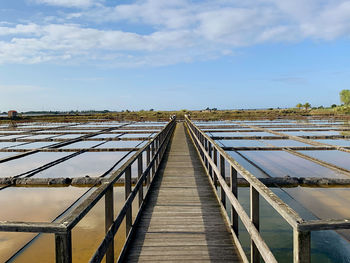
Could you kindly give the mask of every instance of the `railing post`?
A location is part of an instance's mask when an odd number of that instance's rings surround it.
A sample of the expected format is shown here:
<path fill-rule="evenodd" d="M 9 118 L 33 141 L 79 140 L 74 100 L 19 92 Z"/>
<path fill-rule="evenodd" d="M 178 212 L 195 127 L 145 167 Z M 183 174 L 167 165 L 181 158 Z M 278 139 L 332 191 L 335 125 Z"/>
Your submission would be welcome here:
<path fill-rule="evenodd" d="M 297 229 L 293 229 L 293 253 L 294 263 L 310 263 L 311 261 L 311 252 L 310 254 L 311 248 L 311 236 L 310 231 L 298 231 Z"/>
<path fill-rule="evenodd" d="M 231 165 L 230 174 L 230 185 L 231 191 L 236 198 L 238 199 L 238 195 L 237 180 L 237 171 Z M 231 221 L 232 227 L 237 237 L 238 237 L 239 232 L 238 229 L 238 215 L 233 206 L 231 204 Z"/>
<path fill-rule="evenodd" d="M 150 163 L 150 154 L 151 156 L 150 150 L 150 146 L 148 146 L 146 150 L 146 160 L 147 168 Z M 146 184 L 149 189 L 151 177 L 151 172 L 149 171 L 147 175 Z"/>
<path fill-rule="evenodd" d="M 143 170 L 143 162 L 142 153 L 141 153 L 138 158 L 138 178 L 140 178 L 142 174 Z M 140 208 L 143 201 L 143 181 L 140 187 L 138 192 L 139 192 L 139 206 Z"/>
<path fill-rule="evenodd" d="M 204 139 L 204 145 L 205 151 L 208 151 L 208 141 L 203 135 Z M 208 163 L 209 163 L 207 158 L 204 154 L 205 166 L 207 169 L 208 167 Z"/>
<path fill-rule="evenodd" d="M 214 157 L 214 163 L 216 167 L 217 165 L 217 150 L 214 146 L 214 155 L 213 159 Z M 213 172 L 213 179 L 215 188 L 217 188 L 217 176 L 215 172 Z"/>
<path fill-rule="evenodd" d="M 210 141 L 208 147 L 208 153 L 211 160 L 212 158 L 212 144 Z M 210 177 L 213 178 L 212 172 L 213 174 L 212 167 L 212 166 L 209 162 L 208 164 L 208 168 Z"/>
<path fill-rule="evenodd" d="M 157 169 L 159 167 L 160 163 L 160 152 L 159 150 L 157 157 Z M 160 149 L 161 142 L 159 137 L 157 140 L 157 150 Z"/>
<path fill-rule="evenodd" d="M 151 144 L 151 155 L 153 160 L 155 153 L 155 148 L 154 143 L 155 145 L 154 140 Z M 153 162 L 152 169 L 151 168 L 152 172 L 150 175 L 152 179 L 155 173 L 155 168 L 156 162 Z"/>
<path fill-rule="evenodd" d="M 223 179 L 226 180 L 225 177 L 225 160 L 224 156 L 220 154 L 220 172 Z M 220 197 L 222 205 L 226 208 L 226 195 L 224 190 L 221 184 L 220 186 Z"/>
<path fill-rule="evenodd" d="M 250 187 L 250 214 L 251 220 L 254 225 L 259 232 L 259 194 L 256 190 L 251 184 Z M 255 244 L 251 238 L 251 263 L 256 263 L 260 262 L 260 255 L 258 250 Z"/>
<path fill-rule="evenodd" d="M 131 192 L 131 166 L 129 166 L 125 171 L 125 199 L 126 201 Z M 127 238 L 132 225 L 132 203 L 129 208 L 127 210 L 125 218 L 126 226 L 126 236 Z"/>
<path fill-rule="evenodd" d="M 71 231 L 66 232 L 68 233 L 56 233 L 55 236 L 55 249 L 56 263 L 71 263 L 72 261 L 72 248 Z"/>
<path fill-rule="evenodd" d="M 155 156 L 157 152 L 159 147 L 158 148 L 159 144 L 158 138 L 157 137 L 154 141 L 154 145 L 155 145 L 154 150 L 154 154 Z M 155 159 L 155 162 L 154 165 L 156 169 L 158 165 L 158 154 Z"/>
<path fill-rule="evenodd" d="M 113 192 L 113 185 L 111 185 L 107 190 L 105 194 L 105 232 L 107 233 L 109 229 L 109 227 L 113 224 L 114 218 L 114 210 L 113 205 L 114 207 Z M 106 254 L 106 263 L 113 263 L 114 261 L 114 241 L 113 239 L 108 247 Z"/>

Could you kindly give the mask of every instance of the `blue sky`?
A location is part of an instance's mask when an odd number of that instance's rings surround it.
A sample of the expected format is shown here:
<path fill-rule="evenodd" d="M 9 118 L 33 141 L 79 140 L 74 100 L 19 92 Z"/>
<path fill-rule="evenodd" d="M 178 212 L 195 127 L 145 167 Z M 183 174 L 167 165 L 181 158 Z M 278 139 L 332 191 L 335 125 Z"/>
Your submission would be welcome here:
<path fill-rule="evenodd" d="M 249 108 L 292 107 L 299 103 L 309 101 L 313 106 L 339 104 L 339 91 L 350 88 L 350 1 L 332 0 L 248 0 L 244 1 L 228 0 L 209 1 L 187 0 L 141 0 L 137 1 L 115 0 L 18 0 L 0 2 L 0 111 L 15 109 L 20 111 L 37 110 L 123 110 L 157 109 L 161 110 L 184 109 L 200 109 L 208 107 L 223 109 Z"/>

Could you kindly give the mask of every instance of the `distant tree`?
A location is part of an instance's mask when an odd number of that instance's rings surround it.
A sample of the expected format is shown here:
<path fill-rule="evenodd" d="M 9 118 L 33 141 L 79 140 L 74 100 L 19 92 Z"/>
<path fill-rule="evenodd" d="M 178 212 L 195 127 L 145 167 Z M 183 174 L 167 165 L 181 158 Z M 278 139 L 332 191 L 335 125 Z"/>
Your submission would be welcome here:
<path fill-rule="evenodd" d="M 296 106 L 299 110 L 304 106 L 300 103 L 299 102 Z"/>
<path fill-rule="evenodd" d="M 311 104 L 307 102 L 302 106 L 306 109 L 304 110 L 308 110 L 311 106 Z"/>
<path fill-rule="evenodd" d="M 342 101 L 345 105 L 349 105 L 350 103 L 350 90 L 342 90 L 340 93 L 340 97 L 341 103 Z"/>
<path fill-rule="evenodd" d="M 148 111 L 154 111 L 154 109 L 152 108 Z"/>
<path fill-rule="evenodd" d="M 217 111 L 217 108 L 212 108 L 213 111 Z"/>
<path fill-rule="evenodd" d="M 331 107 L 332 108 L 336 108 L 338 106 L 336 104 L 332 104 Z"/>

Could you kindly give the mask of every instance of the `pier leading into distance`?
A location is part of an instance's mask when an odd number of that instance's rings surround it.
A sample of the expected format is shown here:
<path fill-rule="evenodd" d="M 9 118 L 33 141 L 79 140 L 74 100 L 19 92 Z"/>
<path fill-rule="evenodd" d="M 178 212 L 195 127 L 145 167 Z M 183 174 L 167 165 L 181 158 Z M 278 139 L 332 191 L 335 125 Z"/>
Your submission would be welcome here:
<path fill-rule="evenodd" d="M 218 202 L 211 187 L 207 176 L 196 151 L 183 124 L 180 121 L 175 129 L 174 134 L 159 171 L 158 177 L 155 181 L 146 206 L 144 210 L 125 258 L 125 262 L 152 261 L 167 261 L 186 262 L 190 261 L 211 262 L 242 262 L 234 244 L 229 227 L 223 219 Z"/>

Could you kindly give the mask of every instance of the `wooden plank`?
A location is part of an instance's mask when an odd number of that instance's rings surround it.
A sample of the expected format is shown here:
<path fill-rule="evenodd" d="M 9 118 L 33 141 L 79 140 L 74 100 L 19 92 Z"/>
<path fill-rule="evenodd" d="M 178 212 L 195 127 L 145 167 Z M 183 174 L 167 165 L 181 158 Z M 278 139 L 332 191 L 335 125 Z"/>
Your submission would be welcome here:
<path fill-rule="evenodd" d="M 233 244 L 232 237 L 228 230 L 229 226 L 223 220 L 219 205 L 214 195 L 197 154 L 184 130 L 183 123 L 177 125 L 170 148 L 166 153 L 167 164 L 162 163 L 161 168 L 152 188 L 143 213 L 137 226 L 134 237 L 126 254 L 125 262 L 151 261 L 155 262 L 170 259 L 177 261 L 188 261 L 192 260 L 218 262 L 242 262 Z"/>

